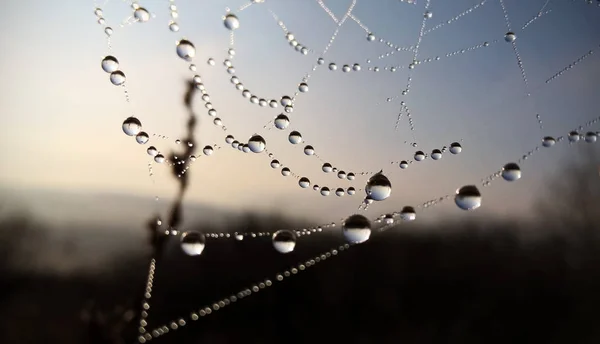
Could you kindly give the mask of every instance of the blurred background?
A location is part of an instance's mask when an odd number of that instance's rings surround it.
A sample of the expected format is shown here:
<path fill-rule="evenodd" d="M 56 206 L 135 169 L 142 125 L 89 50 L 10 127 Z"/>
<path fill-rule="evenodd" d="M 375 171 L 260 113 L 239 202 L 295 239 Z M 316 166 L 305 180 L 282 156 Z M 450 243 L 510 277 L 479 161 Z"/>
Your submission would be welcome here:
<path fill-rule="evenodd" d="M 158 259 L 147 329 L 157 328 L 269 279 L 274 285 L 152 341 L 167 343 L 391 342 L 490 343 L 512 341 L 555 343 L 598 343 L 599 337 L 600 244 L 600 149 L 597 142 L 566 142 L 572 129 L 582 134 L 599 131 L 597 90 L 600 85 L 600 8 L 597 1 L 505 1 L 528 82 L 524 82 L 513 48 L 503 40 L 507 29 L 499 1 L 432 2 L 426 28 L 442 26 L 424 35 L 419 56 L 441 59 L 415 67 L 409 96 L 398 97 L 409 75 L 407 67 L 392 73 L 386 66 L 407 66 L 413 57 L 404 50 L 379 59 L 393 49 L 377 41 L 379 37 L 405 48 L 416 42 L 427 2 L 359 1 L 352 13 L 378 37 L 369 43 L 364 30 L 352 20 L 344 25 L 326 57 L 338 63 L 338 72 L 317 68 L 309 81 L 309 93 L 298 95 L 289 130 L 300 130 L 306 143 L 294 146 L 270 122 L 282 109 L 258 108 L 239 95 L 222 66 L 230 38 L 221 21 L 227 5 L 234 13 L 248 1 L 177 1 L 179 32 L 169 32 L 168 1 L 139 1 L 153 15 L 147 23 L 131 22 L 131 1 L 27 1 L 6 3 L 0 14 L 0 41 L 5 47 L 0 70 L 7 80 L 0 93 L 0 235 L 0 343 L 133 343 L 139 339 L 139 314 L 150 256 Z M 336 26 L 317 1 L 287 1 L 258 3 L 238 13 L 241 25 L 235 36 L 235 68 L 247 88 L 272 99 L 293 93 L 329 40 Z M 410 205 L 417 208 L 417 220 L 371 236 L 371 240 L 278 282 L 277 275 L 345 243 L 339 226 L 299 238 L 295 251 L 284 256 L 273 249 L 269 235 L 240 240 L 208 238 L 205 252 L 199 257 L 184 256 L 177 238 L 159 236 L 169 226 L 183 231 L 260 233 L 334 222 L 358 211 L 367 177 L 359 173 L 383 170 L 392 182 L 392 196 L 362 212 L 369 218 Z M 270 157 L 231 150 L 223 138 L 229 133 L 244 143 L 255 132 L 265 137 L 269 151 L 297 175 L 309 177 L 313 184 L 358 188 L 356 196 L 326 196 L 298 187 L 297 180 L 269 167 Z M 187 81 L 193 75 L 175 53 L 175 42 L 184 37 L 196 44 L 198 69 L 228 133 L 213 125 L 199 94 Z M 421 203 L 450 194 L 466 183 L 479 185 L 484 205 L 472 213 L 459 210 L 451 199 L 424 211 Z M 169 158 L 194 152 L 199 158 L 182 179 L 177 166 L 153 163 L 145 151 L 151 143 Z M 130 105 L 99 66 L 102 57 L 115 54 L 126 74 Z M 427 152 L 460 141 L 464 152 L 417 163 L 402 171 L 398 161 L 411 160 L 416 149 Z M 121 122 L 133 112 L 152 138 L 144 147 L 122 133 Z M 487 177 L 510 161 L 519 161 L 524 176 L 512 184 L 500 179 L 484 187 Z M 313 50 L 307 58 L 290 47 L 269 10 L 276 13 L 298 40 Z M 354 183 L 321 172 L 323 161 L 358 175 Z M 405 118 L 393 129 L 402 99 L 411 108 L 414 131 Z M 351 1 L 329 1 L 324 4 L 340 19 Z M 553 147 L 537 150 L 543 136 L 565 137 Z M 362 72 L 342 73 L 340 65 L 357 62 Z M 107 23 L 98 26 L 94 7 L 101 6 Z M 320 158 L 303 155 L 304 144 L 312 144 Z M 195 141 L 194 150 L 176 144 L 175 139 Z M 114 28 L 108 51 L 104 25 Z M 207 144 L 216 148 L 211 157 L 200 153 Z M 548 83 L 547 79 L 571 65 L 559 78 Z M 148 162 L 152 162 L 153 178 L 148 177 Z M 489 47 L 468 48 L 489 41 Z"/>

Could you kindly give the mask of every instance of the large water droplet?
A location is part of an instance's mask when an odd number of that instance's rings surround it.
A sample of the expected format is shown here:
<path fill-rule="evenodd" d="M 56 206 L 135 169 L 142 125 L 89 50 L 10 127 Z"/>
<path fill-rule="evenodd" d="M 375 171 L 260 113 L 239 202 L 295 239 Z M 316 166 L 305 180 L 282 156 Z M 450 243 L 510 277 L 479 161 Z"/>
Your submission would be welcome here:
<path fill-rule="evenodd" d="M 580 140 L 580 136 L 578 132 L 576 131 L 571 131 L 568 136 L 569 143 L 570 142 L 578 142 Z"/>
<path fill-rule="evenodd" d="M 289 142 L 293 144 L 298 144 L 302 142 L 302 135 L 297 131 L 293 131 L 289 134 L 288 138 Z"/>
<path fill-rule="evenodd" d="M 281 114 L 277 116 L 274 121 L 274 124 L 276 128 L 281 130 L 286 129 L 289 125 L 289 119 L 286 115 L 282 114 Z"/>
<path fill-rule="evenodd" d="M 414 156 L 414 160 L 417 161 L 421 161 L 425 159 L 425 155 L 424 152 L 420 151 L 416 151 L 418 152 L 415 152 Z"/>
<path fill-rule="evenodd" d="M 442 158 L 442 152 L 438 149 L 434 149 L 431 154 L 431 158 L 434 160 L 438 160 Z"/>
<path fill-rule="evenodd" d="M 323 173 L 324 172 L 328 173 L 332 172 L 333 168 L 331 164 L 329 163 L 324 163 L 322 166 Z"/>
<path fill-rule="evenodd" d="M 208 145 L 203 148 L 203 153 L 208 156 L 212 155 L 214 151 L 213 147 L 209 145 Z"/>
<path fill-rule="evenodd" d="M 402 220 L 407 221 L 412 221 L 416 219 L 416 212 L 414 208 L 410 206 L 406 206 L 404 207 L 403 207 L 400 213 L 400 216 Z"/>
<path fill-rule="evenodd" d="M 329 64 L 329 70 L 333 71 L 337 70 L 337 66 L 336 64 L 332 62 L 332 63 Z"/>
<path fill-rule="evenodd" d="M 283 169 L 282 167 L 281 174 L 284 176 L 289 176 L 291 173 L 290 169 L 288 167 L 284 167 Z"/>
<path fill-rule="evenodd" d="M 516 36 L 513 32 L 507 32 L 505 35 L 505 41 L 509 43 L 511 43 L 515 41 L 517 37 Z"/>
<path fill-rule="evenodd" d="M 480 193 L 476 186 L 472 185 L 468 185 L 462 187 L 456 191 L 455 200 L 456 205 L 460 208 L 464 210 L 473 210 L 479 208 L 481 205 L 482 198 Z"/>
<path fill-rule="evenodd" d="M 141 132 L 142 126 L 141 122 L 136 118 L 134 117 L 129 117 L 123 122 L 122 127 L 122 129 L 126 135 L 130 136 L 134 136 Z"/>
<path fill-rule="evenodd" d="M 306 177 L 301 177 L 299 181 L 299 186 L 303 188 L 308 188 L 310 185 L 310 180 Z"/>
<path fill-rule="evenodd" d="M 151 156 L 153 157 L 157 155 L 158 154 L 158 150 L 153 146 L 151 146 L 147 148 L 147 153 Z"/>
<path fill-rule="evenodd" d="M 194 44 L 189 41 L 185 39 L 183 39 L 177 42 L 176 51 L 178 56 L 186 61 L 191 61 L 191 59 L 195 57 L 196 50 L 195 49 Z"/>
<path fill-rule="evenodd" d="M 314 148 L 310 145 L 306 145 L 304 149 L 304 153 L 307 155 L 314 155 L 315 153 Z"/>
<path fill-rule="evenodd" d="M 298 89 L 300 92 L 305 93 L 309 91 L 308 85 L 305 83 L 300 83 Z"/>
<path fill-rule="evenodd" d="M 517 180 L 521 178 L 521 171 L 519 166 L 515 163 L 508 163 L 503 167 L 502 172 L 502 177 L 507 181 L 513 181 Z"/>
<path fill-rule="evenodd" d="M 120 70 L 116 70 L 110 74 L 110 80 L 113 85 L 119 86 L 123 84 L 126 80 L 125 74 L 121 71 Z"/>
<path fill-rule="evenodd" d="M 265 150 L 266 146 L 266 142 L 262 136 L 258 135 L 255 135 L 250 138 L 248 142 L 248 146 L 251 151 L 255 153 L 259 153 Z"/>
<path fill-rule="evenodd" d="M 387 177 L 381 172 L 374 175 L 369 179 L 365 188 L 366 194 L 371 198 L 376 201 L 381 201 L 389 197 L 392 190 L 391 183 Z"/>
<path fill-rule="evenodd" d="M 462 150 L 462 146 L 457 142 L 453 142 L 450 146 L 449 151 L 453 154 L 459 154 Z"/>
<path fill-rule="evenodd" d="M 291 97 L 287 96 L 282 96 L 280 100 L 281 105 L 285 107 L 290 106 L 292 105 L 292 101 Z"/>
<path fill-rule="evenodd" d="M 327 187 L 322 187 L 320 190 L 320 194 L 324 196 L 326 196 L 330 195 L 330 189 Z"/>
<path fill-rule="evenodd" d="M 111 73 L 117 71 L 119 66 L 118 60 L 113 56 L 108 55 L 110 56 L 107 56 L 102 59 L 101 66 L 104 71 L 108 73 Z"/>
<path fill-rule="evenodd" d="M 351 243 L 356 244 L 362 243 L 368 240 L 370 236 L 371 232 L 371 225 L 369 220 L 365 216 L 358 214 L 354 214 L 356 215 L 352 215 L 345 220 L 343 224 L 342 232 L 346 240 Z"/>
<path fill-rule="evenodd" d="M 227 14 L 224 19 L 224 26 L 229 30 L 234 30 L 239 28 L 240 24 L 239 19 L 233 14 Z"/>
<path fill-rule="evenodd" d="M 285 254 L 293 251 L 295 247 L 296 241 L 296 236 L 293 231 L 287 230 L 279 230 L 273 234 L 272 239 L 273 247 L 279 252 Z"/>
<path fill-rule="evenodd" d="M 597 141 L 598 137 L 598 135 L 594 132 L 587 132 L 585 136 L 585 141 L 589 143 L 593 143 Z"/>
<path fill-rule="evenodd" d="M 165 158 L 162 154 L 158 154 L 154 156 L 154 161 L 158 163 L 164 163 L 165 159 Z"/>
<path fill-rule="evenodd" d="M 150 14 L 145 8 L 141 7 L 138 8 L 134 10 L 134 17 L 137 21 L 142 22 L 147 22 L 150 18 Z"/>
<path fill-rule="evenodd" d="M 408 166 L 408 162 L 404 160 L 399 163 L 399 167 L 402 169 L 406 169 Z"/>
<path fill-rule="evenodd" d="M 345 179 L 347 175 L 346 175 L 345 171 L 339 171 L 337 175 L 339 177 L 337 178 L 344 179 Z"/>
<path fill-rule="evenodd" d="M 145 144 L 149 141 L 149 137 L 147 133 L 145 132 L 139 132 L 136 136 L 136 141 L 140 144 Z"/>
<path fill-rule="evenodd" d="M 193 231 L 189 231 L 181 234 L 181 248 L 183 252 L 190 256 L 195 256 L 200 255 L 203 251 L 205 247 L 206 239 L 203 233 Z"/>
<path fill-rule="evenodd" d="M 345 195 L 345 192 L 343 188 L 337 188 L 335 192 L 336 196 L 341 197 Z"/>
<path fill-rule="evenodd" d="M 279 168 L 281 165 L 279 161 L 275 159 L 271 161 L 270 166 L 275 169 L 275 168 Z"/>
<path fill-rule="evenodd" d="M 348 195 L 354 195 L 356 191 L 354 187 L 348 187 L 347 192 Z"/>
<path fill-rule="evenodd" d="M 549 136 L 545 136 L 542 141 L 542 145 L 545 147 L 550 147 L 556 144 L 556 140 L 553 137 Z"/>

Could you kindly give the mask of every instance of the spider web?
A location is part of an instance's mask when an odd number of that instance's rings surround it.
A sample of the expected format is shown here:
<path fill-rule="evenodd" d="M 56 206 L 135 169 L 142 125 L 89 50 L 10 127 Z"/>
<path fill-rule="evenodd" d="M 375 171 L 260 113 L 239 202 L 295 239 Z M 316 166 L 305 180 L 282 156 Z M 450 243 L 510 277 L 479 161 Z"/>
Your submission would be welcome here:
<path fill-rule="evenodd" d="M 171 1 L 122 2 L 116 0 L 96 5 L 95 14 L 106 35 L 109 55 L 117 57 L 125 79 L 111 71 L 111 81 L 119 86 L 150 139 L 144 147 L 152 157 L 147 169 L 157 189 L 156 174 L 161 166 L 178 167 L 180 180 L 200 162 L 202 171 L 234 159 L 250 167 L 241 172 L 245 181 L 273 172 L 268 180 L 274 190 L 307 187 L 294 203 L 327 199 L 324 223 L 313 227 L 292 230 L 298 238 L 340 230 L 348 216 L 357 212 L 371 218 L 373 236 L 394 227 L 399 222 L 436 216 L 432 209 L 443 216 L 456 211 L 455 201 L 460 192 L 447 191 L 449 179 L 455 189 L 472 184 L 482 193 L 500 183 L 509 161 L 528 171 L 543 168 L 528 161 L 542 151 L 572 149 L 570 143 L 596 142 L 599 119 L 593 94 L 597 79 L 599 38 L 584 32 L 597 32 L 600 12 L 583 1 L 541 1 L 533 5 L 504 0 L 445 2 L 430 1 L 385 1 L 375 6 L 365 1 L 331 2 L 317 1 L 290 3 L 261 1 L 232 3 L 228 10 L 217 4 L 203 4 L 202 15 L 190 3 Z M 191 126 L 187 137 L 163 133 L 176 132 L 175 127 L 143 116 L 131 93 L 128 67 L 144 58 L 126 53 L 133 48 L 150 47 L 144 30 L 151 27 L 177 37 L 179 66 L 201 95 L 192 112 L 207 112 L 200 120 L 214 124 L 213 128 Z M 188 314 L 161 325 L 148 327 L 157 255 L 151 260 L 141 313 L 139 342 L 143 343 L 162 336 L 344 252 L 358 242 L 349 242 L 315 255 L 253 285 L 203 307 L 193 307 Z M 387 200 L 376 203 L 364 196 L 370 180 L 381 170 L 391 180 L 393 193 Z M 494 195 L 483 197 L 492 207 L 524 197 L 528 186 L 519 192 L 511 185 L 492 189 L 499 201 L 494 205 Z M 274 232 L 252 233 L 203 233 L 210 239 L 239 240 L 273 238 Z M 160 220 L 156 225 L 164 238 L 183 238 L 191 233 L 172 226 L 165 228 Z M 255 155 L 250 151 L 255 134 L 266 140 L 266 147 Z M 229 31 L 222 27 L 230 13 L 239 18 L 239 27 Z M 136 75 L 147 79 L 180 76 L 159 71 L 156 76 Z M 116 37 L 131 33 L 124 47 L 117 47 Z M 186 147 L 184 154 L 167 155 L 172 146 Z M 152 36 L 163 50 L 171 50 L 156 33 Z M 578 19 L 577 25 L 563 18 L 566 12 Z M 203 145 L 190 138 L 198 131 Z M 202 252 L 205 239 L 195 242 Z M 250 185 L 240 193 L 260 186 Z M 187 41 L 195 48 L 185 50 Z M 555 42 L 561 42 L 559 55 Z M 224 17 L 211 16 L 215 11 Z M 590 75 L 582 70 L 586 64 Z"/>

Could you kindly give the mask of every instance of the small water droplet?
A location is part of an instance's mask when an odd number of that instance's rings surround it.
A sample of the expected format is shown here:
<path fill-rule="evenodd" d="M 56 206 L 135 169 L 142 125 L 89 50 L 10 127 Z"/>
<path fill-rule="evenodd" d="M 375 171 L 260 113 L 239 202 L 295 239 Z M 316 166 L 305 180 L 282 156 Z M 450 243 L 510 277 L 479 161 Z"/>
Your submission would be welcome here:
<path fill-rule="evenodd" d="M 400 216 L 402 220 L 407 221 L 412 221 L 416 219 L 416 212 L 414 208 L 410 206 L 406 206 L 404 207 L 403 207 L 400 213 Z"/>
<path fill-rule="evenodd" d="M 515 41 L 517 37 L 516 37 L 515 33 L 511 32 L 507 32 L 504 38 L 506 42 L 511 43 Z"/>
<path fill-rule="evenodd" d="M 399 166 L 401 169 L 405 169 L 409 166 L 408 165 L 407 161 L 403 161 L 405 160 L 401 161 L 399 164 Z"/>
<path fill-rule="evenodd" d="M 307 84 L 305 83 L 300 83 L 298 87 L 298 90 L 303 93 L 309 92 L 308 91 L 309 89 Z"/>
<path fill-rule="evenodd" d="M 119 66 L 118 60 L 113 56 L 108 55 L 110 56 L 106 56 L 102 59 L 101 66 L 102 68 L 105 72 L 110 73 L 114 72 L 118 70 Z"/>
<path fill-rule="evenodd" d="M 453 142 L 450 146 L 449 151 L 453 154 L 459 154 L 462 150 L 462 146 L 457 142 Z"/>
<path fill-rule="evenodd" d="M 287 167 L 283 167 L 281 171 L 281 174 L 284 176 L 289 176 L 291 173 L 290 169 Z"/>
<path fill-rule="evenodd" d="M 299 186 L 303 188 L 308 188 L 310 185 L 310 180 L 306 177 L 301 177 L 299 180 Z"/>
<path fill-rule="evenodd" d="M 150 18 L 150 14 L 146 9 L 142 7 L 138 7 L 138 8 L 134 10 L 134 17 L 137 21 L 142 22 L 147 22 Z"/>
<path fill-rule="evenodd" d="M 160 163 L 164 163 L 165 159 L 165 158 L 162 154 L 158 154 L 154 156 L 154 158 L 155 162 Z"/>
<path fill-rule="evenodd" d="M 371 42 L 375 40 L 376 37 L 375 36 L 373 33 L 368 33 L 367 36 L 367 41 Z"/>
<path fill-rule="evenodd" d="M 327 187 L 322 187 L 320 190 L 320 194 L 323 196 L 329 196 L 330 194 L 330 189 Z"/>
<path fill-rule="evenodd" d="M 279 161 L 275 159 L 271 161 L 270 166 L 275 169 L 275 168 L 279 168 L 281 165 Z"/>
<path fill-rule="evenodd" d="M 332 172 L 333 169 L 331 164 L 329 163 L 324 163 L 322 166 L 322 171 L 328 173 Z"/>
<path fill-rule="evenodd" d="M 590 131 L 591 132 L 587 132 L 585 136 L 585 141 L 588 143 L 594 143 L 596 142 L 598 138 L 598 134 Z"/>
<path fill-rule="evenodd" d="M 175 22 L 170 22 L 169 27 L 170 31 L 174 32 L 178 32 L 180 28 L 179 29 L 179 25 Z"/>
<path fill-rule="evenodd" d="M 140 144 L 145 144 L 149 141 L 149 137 L 147 133 L 142 131 L 143 132 L 139 132 L 136 136 L 136 141 Z"/>
<path fill-rule="evenodd" d="M 337 70 L 337 66 L 336 64 L 332 62 L 331 64 L 330 62 L 328 69 L 329 67 L 329 70 L 333 71 Z"/>
<path fill-rule="evenodd" d="M 428 19 L 432 18 L 432 13 L 431 11 L 427 11 L 424 13 L 424 17 Z"/>
<path fill-rule="evenodd" d="M 315 152 L 313 147 L 310 145 L 306 145 L 304 149 L 304 153 L 307 155 L 314 155 Z"/>
<path fill-rule="evenodd" d="M 155 156 L 158 154 L 158 150 L 153 146 L 151 146 L 147 148 L 147 152 L 149 155 L 154 157 Z"/>
<path fill-rule="evenodd" d="M 203 153 L 208 156 L 212 155 L 214 151 L 213 147 L 209 145 L 208 145 L 203 148 Z"/>
<path fill-rule="evenodd" d="M 442 152 L 438 149 L 434 149 L 431 154 L 431 158 L 434 160 L 440 160 L 442 157 Z"/>
<path fill-rule="evenodd" d="M 418 152 L 415 152 L 414 156 L 414 160 L 417 161 L 421 161 L 425 159 L 425 155 L 424 152 L 420 151 L 416 151 Z"/>
<path fill-rule="evenodd" d="M 274 126 L 278 129 L 282 130 L 286 129 L 289 125 L 289 119 L 286 115 L 282 114 L 281 114 L 277 116 L 274 121 Z"/>

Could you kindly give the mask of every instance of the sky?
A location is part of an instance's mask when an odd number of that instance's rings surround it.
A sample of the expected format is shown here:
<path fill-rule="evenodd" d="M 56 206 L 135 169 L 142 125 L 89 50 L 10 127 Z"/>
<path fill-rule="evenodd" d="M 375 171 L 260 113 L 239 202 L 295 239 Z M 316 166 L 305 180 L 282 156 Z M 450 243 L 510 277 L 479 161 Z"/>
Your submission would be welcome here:
<path fill-rule="evenodd" d="M 393 49 L 379 42 L 380 38 L 402 48 L 417 44 L 426 1 L 411 4 L 390 0 L 374 1 L 358 0 L 351 13 L 377 37 L 373 43 L 367 40 L 367 31 L 350 18 L 341 27 L 326 54 L 322 54 L 337 26 L 316 1 L 266 1 L 238 11 L 247 1 L 177 1 L 179 32 L 169 32 L 168 0 L 139 1 L 154 16 L 147 22 L 121 25 L 132 13 L 129 1 L 58 1 L 11 1 L 0 14 L 0 42 L 4 47 L 0 67 L 5 82 L 0 85 L 0 144 L 4 157 L 0 162 L 0 186 L 26 190 L 51 190 L 89 195 L 116 193 L 152 199 L 157 196 L 164 202 L 175 195 L 177 186 L 166 165 L 153 164 L 154 182 L 149 176 L 147 146 L 154 145 L 165 154 L 178 147 L 174 141 L 185 136 L 186 111 L 182 102 L 186 81 L 194 75 L 176 53 L 176 41 L 185 38 L 194 43 L 197 52 L 194 61 L 212 102 L 228 132 L 214 125 L 199 95 L 195 100 L 199 121 L 197 132 L 199 157 L 190 170 L 190 185 L 185 201 L 228 210 L 255 210 L 277 212 L 331 222 L 359 211 L 364 191 L 352 196 L 321 196 L 315 190 L 300 188 L 295 178 L 283 176 L 269 165 L 268 153 L 241 153 L 224 143 L 228 134 L 245 143 L 255 132 L 265 137 L 268 151 L 297 175 L 321 186 L 363 189 L 368 177 L 358 175 L 353 183 L 320 171 L 324 161 L 347 172 L 378 172 L 381 168 L 392 183 L 392 197 L 372 205 L 366 213 L 370 217 L 450 194 L 463 185 L 478 184 L 483 195 L 482 214 L 527 216 L 529 207 L 547 186 L 547 181 L 578 148 L 563 144 L 540 150 L 522 164 L 523 178 L 513 183 L 497 180 L 489 187 L 481 188 L 481 180 L 539 145 L 543 136 L 566 136 L 568 132 L 600 115 L 597 91 L 600 85 L 600 7 L 581 1 L 549 0 L 543 15 L 523 29 L 547 1 L 504 0 L 527 83 L 523 79 L 512 45 L 503 40 L 508 27 L 499 1 L 490 0 L 456 20 L 446 23 L 480 2 L 470 0 L 430 1 L 431 18 L 425 21 L 425 30 L 443 24 L 421 38 L 417 59 L 434 59 L 411 70 L 411 90 L 403 97 L 413 53 L 401 51 L 379 59 Z M 297 96 L 288 131 L 276 130 L 270 121 L 284 110 L 253 105 L 236 90 L 222 64 L 230 47 L 230 34 L 221 22 L 227 7 L 240 18 L 240 28 L 234 33 L 235 74 L 248 90 L 267 100 L 293 95 L 305 74 L 310 73 L 309 92 Z M 404 171 L 396 164 L 401 160 L 410 160 L 417 149 L 427 153 L 458 140 L 464 149 L 458 156 L 446 152 L 441 160 L 416 162 Z M 113 86 L 99 64 L 105 55 L 117 56 L 131 102 L 126 101 L 122 87 Z M 140 145 L 122 131 L 121 122 L 134 114 L 152 138 L 148 144 Z M 435 207 L 422 218 L 440 219 L 449 216 L 467 216 L 450 201 Z M 283 32 L 269 11 L 274 12 L 299 42 L 311 50 L 306 57 L 290 47 Z M 109 51 L 106 36 L 93 13 L 96 5 L 102 8 L 107 25 L 113 28 Z M 324 1 L 336 18 L 342 18 L 352 1 Z M 405 101 L 414 122 L 412 132 L 405 114 L 395 128 L 401 101 Z M 552 82 L 546 80 L 591 50 L 595 51 Z M 291 129 L 301 132 L 305 142 L 294 146 L 286 140 Z M 220 148 L 210 156 L 201 156 L 201 147 L 217 144 Z M 342 65 L 360 63 L 361 72 L 341 72 Z M 303 146 L 310 143 L 319 157 L 303 155 Z M 312 67 L 321 55 L 328 62 L 313 72 Z M 334 60 L 339 69 L 332 73 L 325 65 Z M 80 217 L 94 207 L 75 209 Z M 394 73 L 385 66 L 405 66 Z M 208 58 L 215 58 L 215 66 L 207 65 Z M 488 41 L 490 46 L 469 49 Z M 465 54 L 445 55 L 465 49 Z M 138 212 L 151 214 L 147 206 Z M 540 114 L 542 129 L 535 115 Z M 598 123 L 589 130 L 600 130 Z M 379 66 L 378 73 L 368 69 Z"/>

